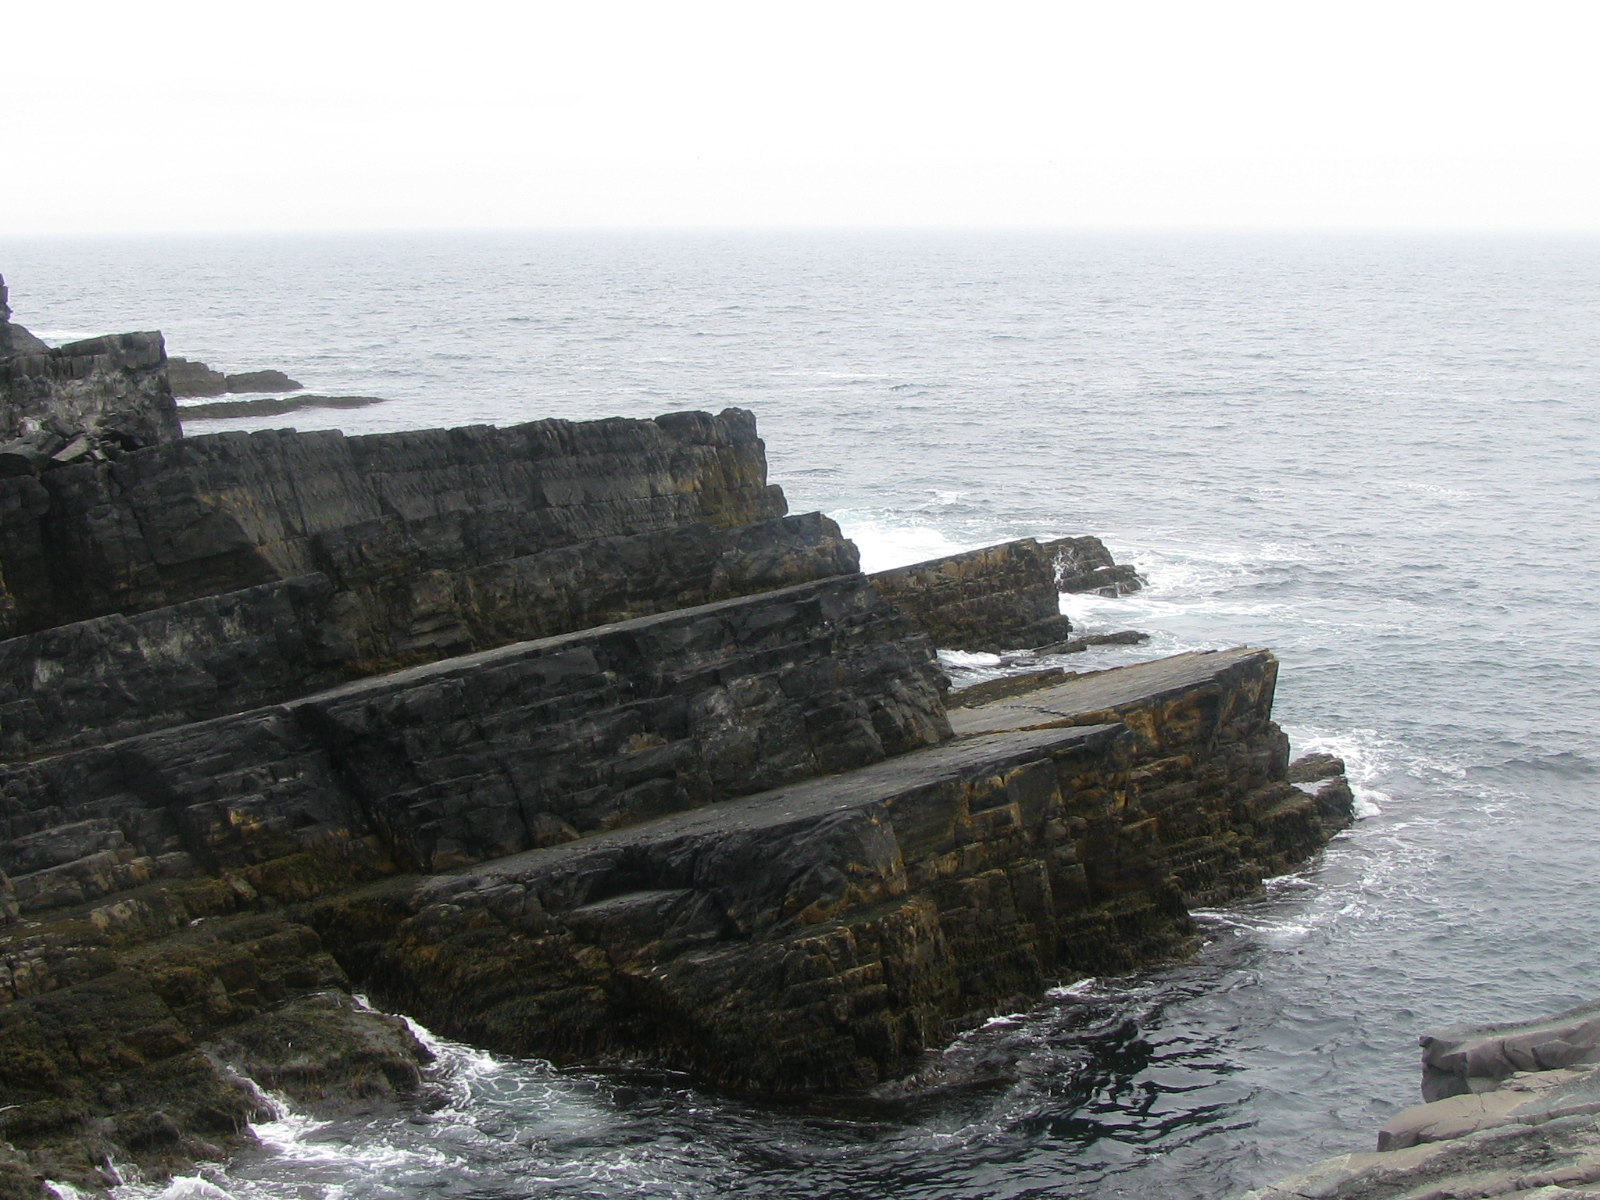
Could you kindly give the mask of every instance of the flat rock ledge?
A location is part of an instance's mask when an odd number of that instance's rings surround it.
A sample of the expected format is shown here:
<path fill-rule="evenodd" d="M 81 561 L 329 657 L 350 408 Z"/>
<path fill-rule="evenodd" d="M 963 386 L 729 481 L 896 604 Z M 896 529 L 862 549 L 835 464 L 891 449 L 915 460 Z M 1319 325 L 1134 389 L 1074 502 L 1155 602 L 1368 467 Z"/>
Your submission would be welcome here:
<path fill-rule="evenodd" d="M 1600 1194 L 1600 1002 L 1529 1022 L 1448 1029 L 1423 1036 L 1423 1103 L 1400 1112 L 1378 1131 L 1376 1150 L 1331 1158 L 1300 1174 L 1245 1194 L 1244 1200 L 1467 1200 L 1484 1196 L 1536 1200 Z"/>

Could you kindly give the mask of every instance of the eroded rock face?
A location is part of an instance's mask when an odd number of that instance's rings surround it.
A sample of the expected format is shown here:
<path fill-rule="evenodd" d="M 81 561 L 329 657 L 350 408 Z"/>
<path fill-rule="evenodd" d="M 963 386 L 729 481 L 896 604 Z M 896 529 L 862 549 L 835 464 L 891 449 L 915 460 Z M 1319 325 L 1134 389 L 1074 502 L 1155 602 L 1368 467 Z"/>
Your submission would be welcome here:
<path fill-rule="evenodd" d="M 319 906 L 312 918 L 353 976 L 446 1033 L 497 1049 L 565 1060 L 651 1062 L 743 1089 L 777 1092 L 864 1088 L 905 1073 L 949 1037 L 951 1019 L 995 1006 L 1027 1003 L 1055 979 L 1126 970 L 1182 950 L 1191 932 L 1185 906 L 1234 899 L 1312 853 L 1351 819 L 1284 782 L 1285 744 L 1269 713 L 1276 663 L 1263 651 L 1241 651 L 1116 670 L 1064 684 L 1050 699 L 1050 718 L 1000 704 L 969 710 L 994 730 L 866 767 L 418 883 L 402 882 Z"/>
<path fill-rule="evenodd" d="M 299 434 L 291 430 L 209 435 L 150 447 L 109 462 L 67 466 L 36 478 L 0 479 L 0 571 L 11 598 L 12 632 L 22 633 L 115 612 L 129 614 L 315 572 L 327 573 L 341 589 L 384 584 L 521 557 L 582 541 L 676 528 L 702 521 L 722 529 L 784 515 L 782 491 L 767 485 L 764 450 L 750 413 L 731 409 L 716 417 L 701 413 L 670 414 L 651 421 L 540 422 L 504 429 L 486 427 L 347 437 L 337 431 Z M 34 360 L 21 357 L 0 365 L 0 371 Z"/>
<path fill-rule="evenodd" d="M 65 442 L 84 432 L 128 450 L 171 443 L 181 436 L 174 403 L 167 380 L 164 343 L 160 333 L 130 333 L 96 338 L 0 358 L 0 436 L 10 440 L 41 431 L 53 432 Z"/>
<path fill-rule="evenodd" d="M 855 549 L 825 516 L 810 514 L 724 530 L 702 523 L 661 532 L 595 540 L 465 571 L 436 571 L 340 590 L 326 574 L 308 575 L 127 616 L 111 615 L 0 641 L 0 759 L 30 758 L 295 699 L 401 663 L 419 663 L 854 572 Z"/>
<path fill-rule="evenodd" d="M 1061 615 L 1053 565 L 1034 539 L 1024 539 L 874 574 L 873 583 L 885 597 L 908 613 L 941 649 L 993 652 L 1043 645 L 1064 640 L 1072 628 L 1067 618 Z"/>
<path fill-rule="evenodd" d="M 26 913 L 82 902 L 204 865 L 216 869 L 315 851 L 359 859 L 380 841 L 385 855 L 429 870 L 499 855 L 820 773 L 854 768 L 949 736 L 931 647 L 857 575 L 516 645 L 354 684 L 294 701 L 0 769 L 4 837 L 0 857 L 15 904 Z"/>

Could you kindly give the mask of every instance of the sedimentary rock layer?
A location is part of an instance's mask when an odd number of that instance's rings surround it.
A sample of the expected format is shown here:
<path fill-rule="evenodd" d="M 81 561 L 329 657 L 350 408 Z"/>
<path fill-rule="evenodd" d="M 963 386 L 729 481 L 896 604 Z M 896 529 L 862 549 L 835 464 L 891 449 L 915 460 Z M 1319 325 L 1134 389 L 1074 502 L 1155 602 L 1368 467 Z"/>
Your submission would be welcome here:
<path fill-rule="evenodd" d="M 854 549 L 825 516 L 809 514 L 722 530 L 703 523 L 664 531 L 595 540 L 476 568 L 398 577 L 340 592 L 324 574 L 313 574 L 126 616 L 110 615 L 0 641 L 0 759 L 30 758 L 286 701 L 373 673 L 386 664 L 423 662 L 850 573 L 857 567 Z"/>
<path fill-rule="evenodd" d="M 27 912 L 78 902 L 202 865 L 213 869 L 344 847 L 427 869 L 499 855 L 824 772 L 854 768 L 949 736 L 930 646 L 858 575 L 515 645 L 357 683 L 290 702 L 0 769 L 0 861 L 16 904 Z"/>
<path fill-rule="evenodd" d="M 1177 886 L 1190 906 L 1212 906 L 1255 890 L 1264 877 L 1278 874 L 1320 849 L 1332 832 L 1352 821 L 1352 797 L 1341 775 L 1309 794 L 1286 781 L 1289 741 L 1270 716 L 1278 663 L 1268 651 L 1243 649 L 1219 652 L 1196 652 L 1076 677 L 1025 694 L 950 712 L 952 728 L 961 737 L 1006 729 L 1035 729 L 1116 722 L 1128 727 L 1141 765 L 1128 782 L 1128 802 L 1144 815 Z"/>
<path fill-rule="evenodd" d="M 299 434 L 291 430 L 209 435 L 138 450 L 115 461 L 61 467 L 41 476 L 0 480 L 0 570 L 8 593 L 12 632 L 22 633 L 112 613 L 134 613 L 313 572 L 325 573 L 342 590 L 486 564 L 597 538 L 663 530 L 701 522 L 724 528 L 782 516 L 782 492 L 766 484 L 764 450 L 750 413 L 731 409 L 719 416 L 681 412 L 652 420 L 544 421 L 503 429 L 486 427 L 347 437 L 337 431 Z M 6 371 L 31 362 L 23 356 L 0 365 Z"/>
<path fill-rule="evenodd" d="M 1061 615 L 1053 565 L 1034 539 L 1023 539 L 875 574 L 871 578 L 882 594 L 909 614 L 940 648 L 994 652 L 1061 641 L 1070 633 L 1070 621 Z"/>
<path fill-rule="evenodd" d="M 772 1092 L 865 1087 L 903 1073 L 949 1036 L 952 1018 L 1036 996 L 1052 979 L 1121 970 L 1179 951 L 1191 931 L 1184 902 L 1210 904 L 1242 894 L 1315 850 L 1350 818 L 1349 793 L 1317 799 L 1283 782 L 1286 743 L 1269 716 L 1275 661 L 1262 650 L 1191 656 L 1177 669 L 1107 671 L 1072 718 L 1043 729 L 986 733 L 860 769 L 418 883 L 400 882 L 324 905 L 312 919 L 354 977 L 449 1034 L 500 1050 L 574 1060 L 648 1062 L 692 1071 L 726 1085 Z M 1002 730 L 1019 714 L 997 705 L 984 724 Z"/>

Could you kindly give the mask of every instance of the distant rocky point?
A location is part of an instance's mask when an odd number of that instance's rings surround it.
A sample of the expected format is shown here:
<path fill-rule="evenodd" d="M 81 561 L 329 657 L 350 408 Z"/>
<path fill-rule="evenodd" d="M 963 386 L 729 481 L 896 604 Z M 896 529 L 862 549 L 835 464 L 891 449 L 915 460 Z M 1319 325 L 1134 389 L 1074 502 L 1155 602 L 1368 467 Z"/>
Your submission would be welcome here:
<path fill-rule="evenodd" d="M 386 402 L 381 398 L 358 396 L 329 396 L 302 394 L 283 398 L 260 398 L 247 400 L 221 401 L 179 406 L 179 416 L 184 419 L 211 419 L 276 416 L 307 409 L 330 408 L 346 409 L 364 407 Z"/>
<path fill-rule="evenodd" d="M 209 367 L 206 363 L 175 357 L 168 359 L 168 373 L 173 395 L 180 398 L 202 397 L 246 393 L 276 393 L 297 391 L 305 386 L 277 370 L 262 370 L 226 375 Z"/>

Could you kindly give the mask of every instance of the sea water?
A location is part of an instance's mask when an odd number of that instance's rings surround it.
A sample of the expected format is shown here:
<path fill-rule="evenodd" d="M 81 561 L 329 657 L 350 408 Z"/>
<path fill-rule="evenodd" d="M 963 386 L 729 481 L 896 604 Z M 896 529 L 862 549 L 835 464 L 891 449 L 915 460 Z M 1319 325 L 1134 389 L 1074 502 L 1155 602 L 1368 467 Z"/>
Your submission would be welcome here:
<path fill-rule="evenodd" d="M 1325 1155 L 1372 1147 L 1375 1126 L 1418 1096 L 1417 1033 L 1446 1023 L 1526 1018 L 1600 996 L 1600 650 L 1597 503 L 1600 499 L 1600 241 L 1573 238 L 862 233 L 463 235 L 0 241 L 16 317 L 49 340 L 160 327 L 172 352 L 229 370 L 280 367 L 318 393 L 385 396 L 379 407 L 189 424 L 190 432 L 283 425 L 361 431 L 743 407 L 754 410 L 793 510 L 831 512 L 877 570 L 1016 536 L 1097 533 L 1150 584 L 1129 598 L 1068 597 L 1067 609 L 1084 630 L 1146 629 L 1152 642 L 1074 657 L 1076 670 L 1205 646 L 1268 645 L 1283 661 L 1275 712 L 1301 752 L 1327 749 L 1348 762 L 1364 818 L 1316 860 L 1246 902 L 1199 914 L 1206 945 L 1194 960 L 1070 987 L 969 1032 L 938 1053 L 930 1092 L 846 1108 L 750 1104 L 675 1079 L 558 1071 L 437 1041 L 443 1108 L 385 1110 L 325 1123 L 288 1111 L 256 1128 L 262 1148 L 192 1180 L 126 1187 L 126 1200 L 604 1197 L 1225 1197 Z M 980 677 L 995 660 L 954 656 L 951 669 Z"/>

